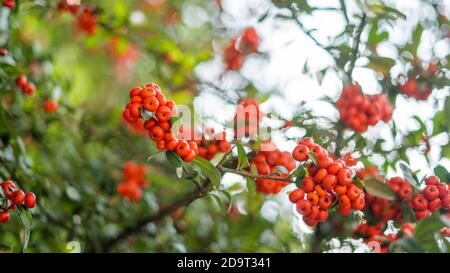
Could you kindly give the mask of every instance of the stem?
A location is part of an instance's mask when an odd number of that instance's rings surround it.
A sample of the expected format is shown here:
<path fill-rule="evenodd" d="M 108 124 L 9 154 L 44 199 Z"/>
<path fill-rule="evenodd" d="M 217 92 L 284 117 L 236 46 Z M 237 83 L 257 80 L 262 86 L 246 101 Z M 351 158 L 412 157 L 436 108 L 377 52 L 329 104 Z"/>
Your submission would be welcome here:
<path fill-rule="evenodd" d="M 334 55 L 329 51 L 328 47 L 322 44 L 311 34 L 311 30 L 307 30 L 304 26 L 303 24 L 298 18 L 296 14 L 297 13 L 295 9 L 292 7 L 289 8 L 292 14 L 292 17 L 302 31 L 319 47 L 326 51 L 328 53 L 334 58 Z"/>
<path fill-rule="evenodd" d="M 282 181 L 292 183 L 294 182 L 290 179 L 277 176 L 263 175 L 256 175 L 246 171 L 241 171 L 228 168 L 219 166 L 216 168 L 221 172 L 225 172 L 237 174 L 242 176 L 247 177 L 258 179 L 266 179 Z"/>
<path fill-rule="evenodd" d="M 161 208 L 157 213 L 141 219 L 133 225 L 128 227 L 123 230 L 115 237 L 105 241 L 101 244 L 102 252 L 108 252 L 119 242 L 132 234 L 142 232 L 142 229 L 148 224 L 153 222 L 157 222 L 163 218 L 167 215 L 172 213 L 181 207 L 187 206 L 194 201 L 204 196 L 209 190 L 210 181 L 208 178 L 199 190 L 197 190 L 181 199 L 176 201 L 169 205 Z"/>
<path fill-rule="evenodd" d="M 232 146 L 234 147 L 231 147 L 229 151 L 223 155 L 223 156 L 219 162 L 218 161 L 217 168 L 222 167 L 220 166 L 224 163 L 228 156 L 236 146 Z"/>
<path fill-rule="evenodd" d="M 359 24 L 354 42 L 353 51 L 352 49 L 353 54 L 351 59 L 350 61 L 350 65 L 349 70 L 347 73 L 348 78 L 351 82 L 352 78 L 352 73 L 355 66 L 356 60 L 358 56 L 359 50 L 359 46 L 361 41 L 361 37 L 366 21 L 366 15 L 367 14 L 363 13 L 360 24 Z"/>
<path fill-rule="evenodd" d="M 347 26 L 350 22 L 350 21 L 347 14 L 347 10 L 345 2 L 345 0 L 340 0 L 340 2 L 342 13 L 347 24 Z"/>

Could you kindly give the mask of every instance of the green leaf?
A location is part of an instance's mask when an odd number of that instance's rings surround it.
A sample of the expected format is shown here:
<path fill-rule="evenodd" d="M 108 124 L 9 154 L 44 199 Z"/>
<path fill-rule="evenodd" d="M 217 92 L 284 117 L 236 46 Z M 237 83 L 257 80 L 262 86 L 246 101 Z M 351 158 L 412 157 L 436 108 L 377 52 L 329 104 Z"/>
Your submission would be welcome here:
<path fill-rule="evenodd" d="M 240 170 L 248 167 L 249 165 L 249 163 L 245 149 L 240 142 L 236 142 L 236 146 L 238 154 L 238 164 L 237 169 Z"/>
<path fill-rule="evenodd" d="M 301 165 L 300 164 L 297 168 L 297 169 L 294 170 L 290 176 L 291 177 L 296 177 L 298 180 L 298 178 L 302 179 L 306 174 L 306 169 Z"/>
<path fill-rule="evenodd" d="M 162 153 L 162 151 L 159 151 L 153 154 L 148 157 L 147 156 L 146 162 L 150 162 L 154 157 Z"/>
<path fill-rule="evenodd" d="M 370 194 L 387 200 L 391 200 L 391 201 L 396 199 L 396 194 L 388 185 L 384 183 L 374 176 L 368 175 L 366 179 L 364 181 L 365 190 Z"/>
<path fill-rule="evenodd" d="M 308 155 L 311 160 L 312 160 L 315 165 L 318 165 L 318 161 L 319 161 L 317 157 L 314 153 L 310 152 L 309 151 Z"/>
<path fill-rule="evenodd" d="M 217 169 L 212 163 L 205 159 L 200 157 L 196 157 L 192 162 L 194 164 L 200 169 L 203 175 L 210 179 L 213 186 L 217 188 L 219 188 L 221 179 L 221 175 L 219 171 Z"/>
<path fill-rule="evenodd" d="M 247 187 L 248 190 L 250 195 L 253 196 L 256 194 L 256 184 L 254 179 L 249 177 L 246 177 Z"/>
<path fill-rule="evenodd" d="M 411 185 L 417 189 L 418 187 L 418 182 L 414 177 L 414 176 L 412 172 L 407 165 L 403 163 L 399 163 L 399 166 L 403 173 L 405 180 L 409 182 Z"/>
<path fill-rule="evenodd" d="M 172 151 L 167 151 L 166 153 L 166 157 L 168 161 L 173 167 L 178 168 L 182 166 L 183 162 L 181 158 L 176 152 Z"/>
<path fill-rule="evenodd" d="M 32 221 L 32 217 L 30 211 L 26 209 L 20 208 L 17 210 L 20 218 L 20 220 L 24 228 L 24 232 L 22 237 L 21 235 L 21 250 L 22 252 L 27 248 L 30 237 L 31 231 Z"/>
<path fill-rule="evenodd" d="M 411 54 L 412 52 L 414 56 L 416 55 L 418 46 L 419 46 L 422 35 L 424 29 L 421 23 L 418 23 L 416 28 L 413 33 L 412 39 L 412 43 L 410 48 L 411 50 Z"/>
<path fill-rule="evenodd" d="M 223 190 L 218 190 L 220 191 L 214 191 L 209 193 L 209 194 L 216 202 L 224 213 L 225 214 L 227 214 L 231 208 L 232 201 L 231 196 L 227 191 Z"/>
<path fill-rule="evenodd" d="M 447 169 L 443 166 L 442 165 L 438 165 L 434 170 L 434 174 L 438 177 L 439 177 L 440 181 L 443 182 L 450 183 L 450 174 Z"/>
<path fill-rule="evenodd" d="M 369 63 L 365 66 L 371 69 L 381 73 L 384 75 L 388 75 L 393 65 L 395 65 L 395 60 L 387 57 L 383 57 L 378 56 L 374 57 L 369 57 Z"/>
<path fill-rule="evenodd" d="M 420 246 L 421 245 L 427 252 L 440 252 L 440 250 L 436 238 L 436 234 L 439 234 L 439 232 L 445 225 L 441 220 L 437 213 L 432 215 L 432 216 L 419 221 L 416 225 L 414 232 L 414 237 Z"/>
<path fill-rule="evenodd" d="M 179 130 L 182 125 L 182 119 L 178 117 L 172 117 L 170 118 L 171 128 L 171 132 L 176 135 L 179 133 Z"/>

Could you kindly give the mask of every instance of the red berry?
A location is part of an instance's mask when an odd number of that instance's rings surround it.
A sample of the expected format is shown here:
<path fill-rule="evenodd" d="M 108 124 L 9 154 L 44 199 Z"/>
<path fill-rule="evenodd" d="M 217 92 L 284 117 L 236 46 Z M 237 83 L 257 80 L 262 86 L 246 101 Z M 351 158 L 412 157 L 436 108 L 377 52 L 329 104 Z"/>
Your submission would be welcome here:
<path fill-rule="evenodd" d="M 25 196 L 25 206 L 29 209 L 34 208 L 36 204 L 36 195 L 32 192 L 28 192 Z"/>
<path fill-rule="evenodd" d="M 167 102 L 165 96 L 162 94 L 157 94 L 156 97 L 158 99 L 160 106 L 165 106 Z"/>
<path fill-rule="evenodd" d="M 447 184 L 443 183 L 439 183 L 437 187 L 438 187 L 439 193 L 439 197 L 442 198 L 447 195 L 448 189 L 448 188 Z"/>
<path fill-rule="evenodd" d="M 145 98 L 143 101 L 143 105 L 144 109 L 150 112 L 155 112 L 158 108 L 160 104 L 159 103 L 158 99 L 154 96 L 152 96 Z"/>
<path fill-rule="evenodd" d="M 36 88 L 35 87 L 34 83 L 30 82 L 26 83 L 23 87 L 23 93 L 26 95 L 30 96 L 34 94 Z"/>
<path fill-rule="evenodd" d="M 305 200 L 299 200 L 296 204 L 296 209 L 298 213 L 304 216 L 306 216 L 310 215 L 312 210 L 312 206 L 310 202 L 311 201 Z"/>
<path fill-rule="evenodd" d="M 17 205 L 19 205 L 23 203 L 25 199 L 25 195 L 23 191 L 21 190 L 17 190 L 12 193 L 10 198 L 13 203 Z"/>
<path fill-rule="evenodd" d="M 319 160 L 318 165 L 319 168 L 322 168 L 327 169 L 333 162 L 333 160 L 331 158 L 327 157 L 323 157 L 323 158 Z"/>
<path fill-rule="evenodd" d="M 4 6 L 10 9 L 14 9 L 16 8 L 16 4 L 15 0 L 3 0 L 3 6 Z"/>
<path fill-rule="evenodd" d="M 431 176 L 425 179 L 425 181 L 426 185 L 438 185 L 439 183 L 439 178 L 435 176 Z"/>
<path fill-rule="evenodd" d="M 300 200 L 303 199 L 305 194 L 303 189 L 299 188 L 297 189 L 296 189 L 289 194 L 289 198 L 290 202 L 295 203 L 296 203 Z"/>
<path fill-rule="evenodd" d="M 166 143 L 166 149 L 170 151 L 174 150 L 177 146 L 178 144 L 178 140 L 176 139 L 172 140 L 171 140 Z"/>
<path fill-rule="evenodd" d="M 43 105 L 44 109 L 45 112 L 49 113 L 53 113 L 57 111 L 58 107 L 58 103 L 56 101 L 49 99 L 45 100 L 45 101 Z"/>
<path fill-rule="evenodd" d="M 292 153 L 293 158 L 298 161 L 301 162 L 305 161 L 308 159 L 308 155 L 309 151 L 308 147 L 304 145 L 298 145 L 294 150 Z"/>
<path fill-rule="evenodd" d="M 344 168 L 340 170 L 339 171 L 337 177 L 338 183 L 341 185 L 345 186 L 349 186 L 352 182 L 352 173 L 349 169 L 345 168 Z"/>
<path fill-rule="evenodd" d="M 326 169 L 319 169 L 315 176 L 314 177 L 314 181 L 318 183 L 322 182 L 322 181 L 327 175 L 328 174 Z"/>
<path fill-rule="evenodd" d="M 319 205 L 321 209 L 327 209 L 331 206 L 333 202 L 331 196 L 327 195 L 322 197 L 321 197 L 319 201 Z"/>
<path fill-rule="evenodd" d="M 317 219 L 314 219 L 310 217 L 303 217 L 303 220 L 307 225 L 312 227 L 317 225 L 318 221 Z"/>
<path fill-rule="evenodd" d="M 156 125 L 149 130 L 149 135 L 151 139 L 155 141 L 159 141 L 163 139 L 164 135 L 164 130 L 160 127 Z"/>
<path fill-rule="evenodd" d="M 312 205 L 311 208 L 311 213 L 307 216 L 310 218 L 317 220 L 319 216 L 320 211 L 317 205 Z"/>
<path fill-rule="evenodd" d="M 327 220 L 328 216 L 328 211 L 326 210 L 320 210 L 319 212 L 318 221 L 321 222 L 325 222 Z"/>
<path fill-rule="evenodd" d="M 329 166 L 328 166 L 327 170 L 329 174 L 336 175 L 339 171 L 339 170 L 343 168 L 343 165 L 339 162 L 335 162 L 333 163 Z"/>
<path fill-rule="evenodd" d="M 0 224 L 4 224 L 6 222 L 10 219 L 10 216 L 8 212 L 7 211 L 3 211 L 1 212 L 0 213 Z"/>
<path fill-rule="evenodd" d="M 364 197 L 360 196 L 357 199 L 352 202 L 352 208 L 356 210 L 361 210 L 363 209 L 365 205 L 365 201 Z"/>
<path fill-rule="evenodd" d="M 441 204 L 442 208 L 446 209 L 450 209 L 450 195 L 447 195 L 441 199 Z"/>
<path fill-rule="evenodd" d="M 429 185 L 424 189 L 423 194 L 426 199 L 430 201 L 435 199 L 439 197 L 439 192 L 438 188 L 434 185 Z"/>
<path fill-rule="evenodd" d="M 360 197 L 361 193 L 361 190 L 356 186 L 352 184 L 352 185 L 349 186 L 346 192 L 346 194 L 349 198 L 351 201 L 355 201 L 356 199 Z"/>
<path fill-rule="evenodd" d="M 186 156 L 182 157 L 183 161 L 188 162 L 189 162 L 193 161 L 196 155 L 195 151 L 191 149 L 190 149 L 188 154 Z"/>
<path fill-rule="evenodd" d="M 412 193 L 412 189 L 410 185 L 409 184 L 405 184 L 405 185 L 401 187 L 397 193 L 399 198 L 403 200 L 409 199 L 410 198 Z"/>
<path fill-rule="evenodd" d="M 441 206 L 441 200 L 439 199 L 435 199 L 431 201 L 430 201 L 428 205 L 428 209 L 433 212 L 439 210 Z"/>
<path fill-rule="evenodd" d="M 301 185 L 304 191 L 307 193 L 314 191 L 315 183 L 312 177 L 308 176 L 307 176 L 303 178 L 301 182 L 302 182 Z"/>
<path fill-rule="evenodd" d="M 326 190 L 332 190 L 335 186 L 337 182 L 337 179 L 335 175 L 331 175 L 329 174 L 325 176 L 322 181 L 323 188 Z"/>
<path fill-rule="evenodd" d="M 156 117 L 160 122 L 162 121 L 166 121 L 170 120 L 171 116 L 172 116 L 172 112 L 169 107 L 165 106 L 160 106 L 156 112 Z"/>
<path fill-rule="evenodd" d="M 27 77 L 23 74 L 21 74 L 16 80 L 15 82 L 16 86 L 24 88 L 23 87 L 26 85 L 27 81 Z"/>
<path fill-rule="evenodd" d="M 16 189 L 15 183 L 10 180 L 3 181 L 0 185 L 8 197 L 12 195 L 12 194 Z"/>
<path fill-rule="evenodd" d="M 425 218 L 431 216 L 431 212 L 429 210 L 425 209 L 425 210 L 416 211 L 415 215 L 416 219 L 420 220 Z"/>
<path fill-rule="evenodd" d="M 423 210 L 427 209 L 428 205 L 428 202 L 423 195 L 419 194 L 415 194 L 413 198 L 413 205 L 416 210 Z"/>
<path fill-rule="evenodd" d="M 191 149 L 190 149 L 189 145 L 186 140 L 180 140 L 178 143 L 177 147 L 175 149 L 176 153 L 181 157 L 187 156 L 189 153 Z"/>
<path fill-rule="evenodd" d="M 132 88 L 134 89 L 130 90 L 129 94 L 130 98 L 132 98 L 136 96 L 140 96 L 139 95 L 141 91 L 139 88 Z"/>
<path fill-rule="evenodd" d="M 323 158 L 326 154 L 322 147 L 321 147 L 318 145 L 314 144 L 310 146 L 310 150 L 319 160 Z"/>

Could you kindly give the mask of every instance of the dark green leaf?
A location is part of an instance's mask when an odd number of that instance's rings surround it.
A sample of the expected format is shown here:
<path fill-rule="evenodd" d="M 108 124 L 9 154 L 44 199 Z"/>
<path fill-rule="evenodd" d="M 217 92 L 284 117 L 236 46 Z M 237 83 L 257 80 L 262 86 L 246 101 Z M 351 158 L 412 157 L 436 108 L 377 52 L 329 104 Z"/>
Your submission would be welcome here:
<path fill-rule="evenodd" d="M 368 175 L 364 181 L 365 190 L 370 194 L 384 199 L 391 200 L 391 201 L 396 199 L 396 193 L 387 185 L 374 176 Z"/>
<path fill-rule="evenodd" d="M 180 156 L 175 152 L 171 151 L 167 151 L 166 153 L 166 157 L 168 161 L 173 167 L 177 168 L 182 166 L 183 162 Z"/>
<path fill-rule="evenodd" d="M 248 167 L 249 165 L 249 163 L 245 149 L 240 142 L 236 142 L 236 146 L 238 155 L 238 164 L 237 169 L 240 170 Z"/>
<path fill-rule="evenodd" d="M 221 175 L 219 171 L 217 169 L 212 163 L 205 159 L 200 157 L 196 157 L 192 162 L 194 164 L 198 166 L 201 171 L 203 175 L 210 179 L 214 187 L 219 188 L 221 179 Z"/>

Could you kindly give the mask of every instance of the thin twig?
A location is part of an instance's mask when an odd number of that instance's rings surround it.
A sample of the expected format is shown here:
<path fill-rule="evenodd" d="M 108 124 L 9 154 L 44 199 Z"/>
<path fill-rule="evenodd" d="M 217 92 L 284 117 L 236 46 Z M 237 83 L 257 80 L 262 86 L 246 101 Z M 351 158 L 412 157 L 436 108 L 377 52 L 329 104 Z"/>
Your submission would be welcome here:
<path fill-rule="evenodd" d="M 332 56 L 334 57 L 334 55 L 330 52 L 329 48 L 321 43 L 311 34 L 311 30 L 307 30 L 304 26 L 302 22 L 298 19 L 296 10 L 292 7 L 290 7 L 290 11 L 292 12 L 292 17 L 302 31 L 313 41 L 316 45 L 324 50 Z"/>
<path fill-rule="evenodd" d="M 101 246 L 103 252 L 108 252 L 118 243 L 127 237 L 133 234 L 141 232 L 144 227 L 148 224 L 157 222 L 166 216 L 176 211 L 178 208 L 183 207 L 188 205 L 194 201 L 204 196 L 209 190 L 210 181 L 208 178 L 205 182 L 201 188 L 167 206 L 161 208 L 157 213 L 143 218 L 138 221 L 133 225 L 128 227 L 123 230 L 116 236 L 102 243 Z"/>
<path fill-rule="evenodd" d="M 361 41 L 361 36 L 365 25 L 366 19 L 366 15 L 367 14 L 363 13 L 360 24 L 359 24 L 354 42 L 353 51 L 352 49 L 353 54 L 351 60 L 349 69 L 347 73 L 348 78 L 351 82 L 352 78 L 352 73 L 355 66 L 356 60 L 358 57 L 360 41 Z"/>

